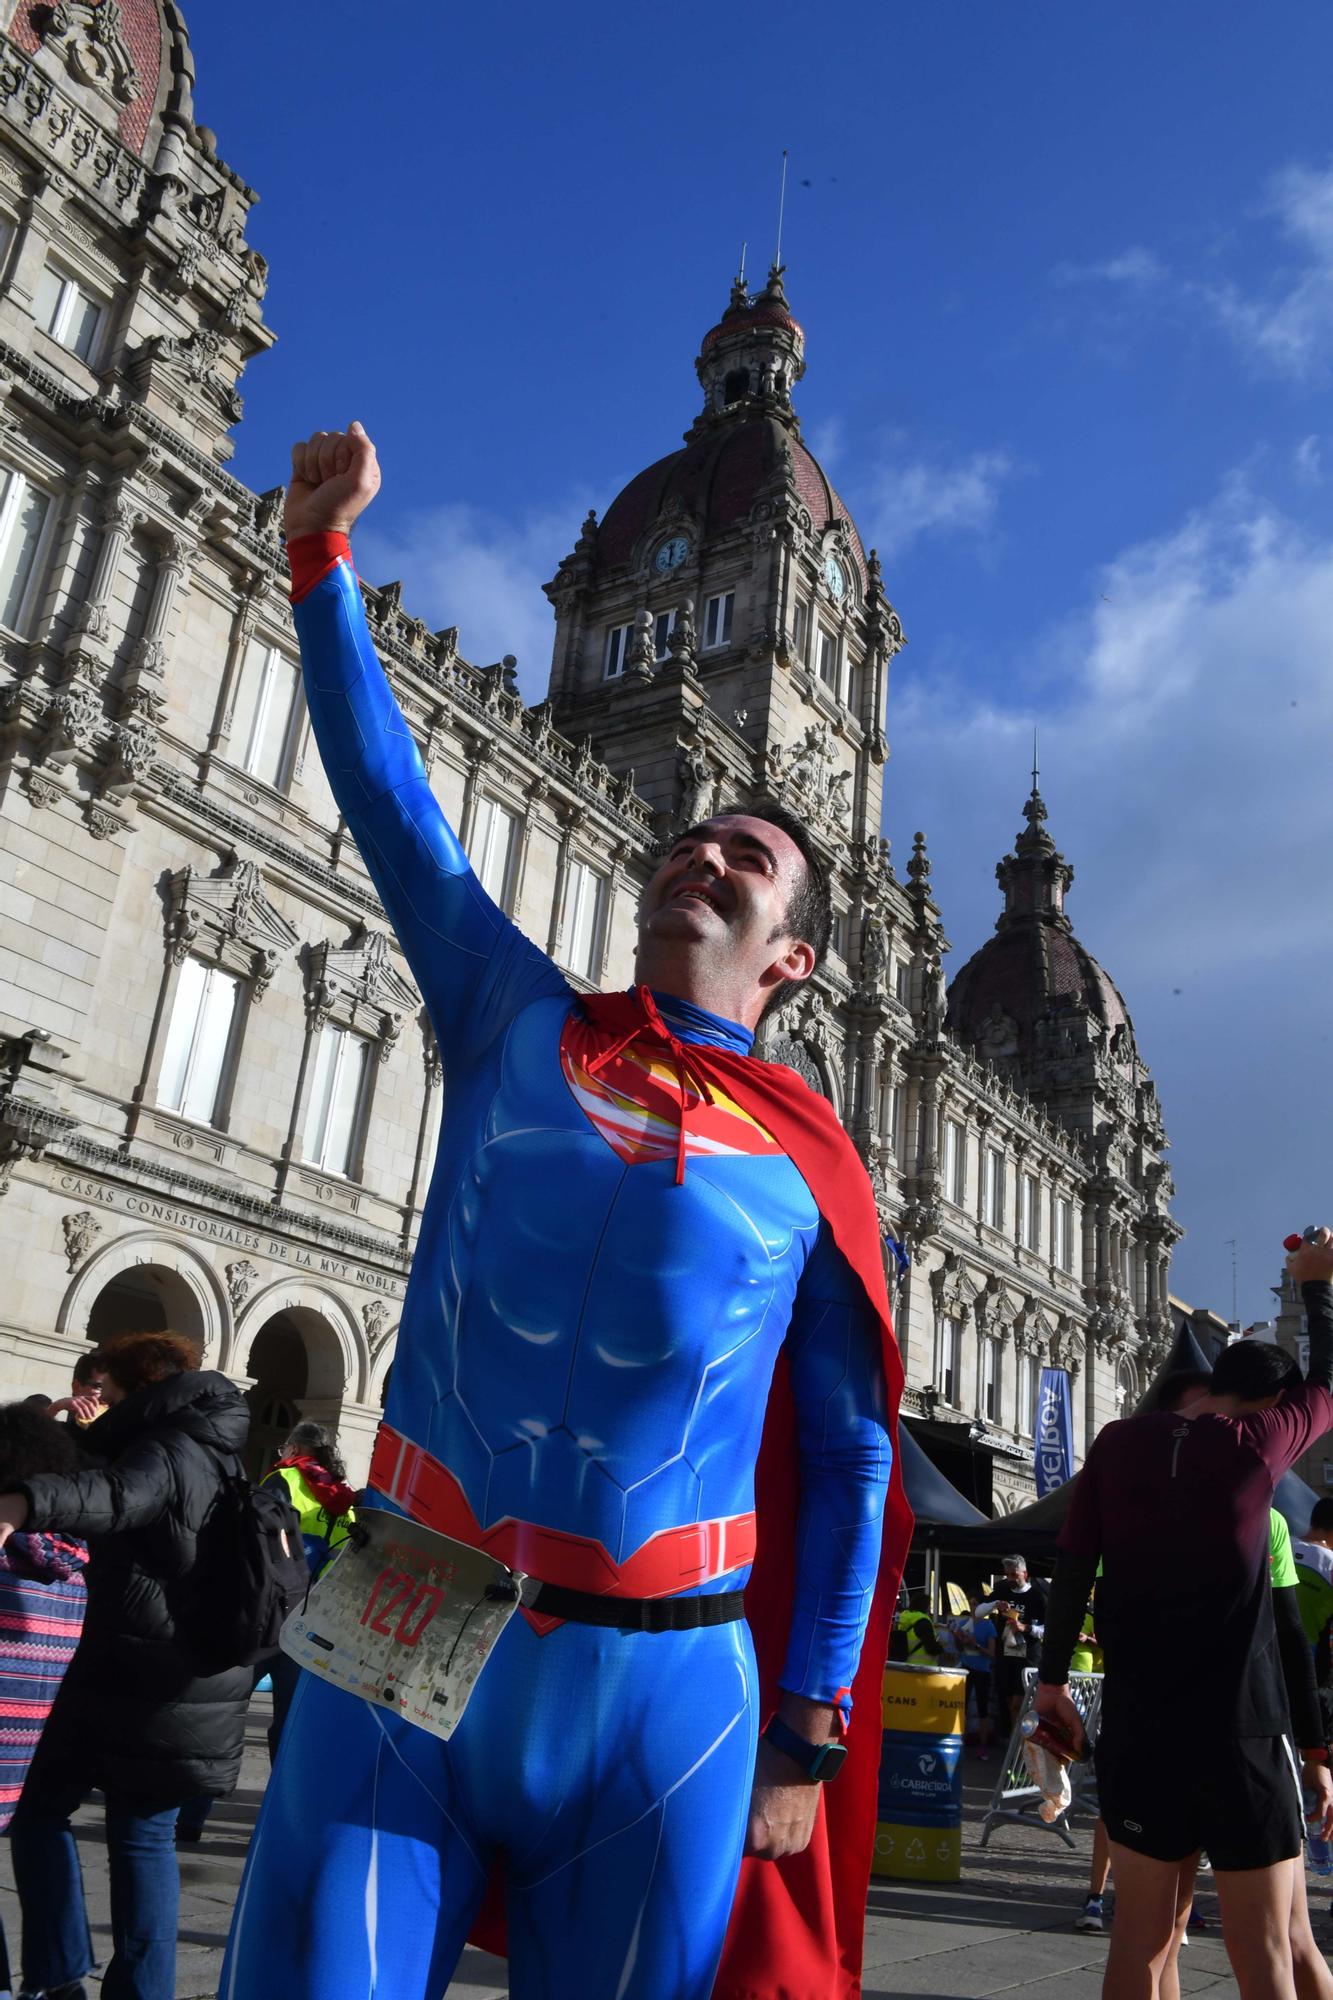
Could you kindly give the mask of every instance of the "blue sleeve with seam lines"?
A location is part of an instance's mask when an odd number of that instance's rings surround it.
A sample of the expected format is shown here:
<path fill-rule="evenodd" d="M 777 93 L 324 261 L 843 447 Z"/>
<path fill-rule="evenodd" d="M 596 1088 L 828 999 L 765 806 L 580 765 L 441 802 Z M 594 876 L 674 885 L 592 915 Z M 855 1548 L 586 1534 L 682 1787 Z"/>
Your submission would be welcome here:
<path fill-rule="evenodd" d="M 892 1462 L 878 1324 L 862 1289 L 824 1224 L 802 1276 L 786 1341 L 796 1411 L 801 1478 L 792 1623 L 780 1686 L 810 1699 L 840 1705 L 845 1720 L 850 1717 L 850 1689 L 858 1665 L 880 1564 L 884 1511 Z"/>
<path fill-rule="evenodd" d="M 571 990 L 545 953 L 524 936 L 483 890 L 432 791 L 414 739 L 391 690 L 367 628 L 359 585 L 350 563 L 341 559 L 292 610 L 301 651 L 306 699 L 325 772 L 429 1008 L 446 1063 L 489 1041 L 530 1001 Z"/>

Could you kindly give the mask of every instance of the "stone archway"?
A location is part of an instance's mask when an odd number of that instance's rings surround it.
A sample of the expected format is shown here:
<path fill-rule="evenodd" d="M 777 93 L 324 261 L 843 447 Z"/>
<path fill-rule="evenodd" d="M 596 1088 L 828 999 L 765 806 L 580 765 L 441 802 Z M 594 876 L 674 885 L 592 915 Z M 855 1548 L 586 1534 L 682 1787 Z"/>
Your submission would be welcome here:
<path fill-rule="evenodd" d="M 153 1234 L 136 1234 L 109 1242 L 86 1263 L 64 1298 L 56 1321 L 61 1332 L 92 1343 L 129 1331 L 173 1331 L 198 1342 L 206 1365 L 213 1363 L 221 1348 L 224 1316 L 216 1274 L 187 1246 Z"/>
<path fill-rule="evenodd" d="M 330 1320 L 314 1306 L 286 1303 L 259 1319 L 252 1319 L 241 1349 L 245 1373 L 254 1379 L 245 1396 L 251 1411 L 251 1427 L 247 1453 L 247 1471 L 256 1479 L 272 1464 L 293 1425 L 301 1418 L 318 1422 L 336 1435 L 345 1395 L 355 1394 L 356 1381 L 349 1380 L 343 1343 Z"/>

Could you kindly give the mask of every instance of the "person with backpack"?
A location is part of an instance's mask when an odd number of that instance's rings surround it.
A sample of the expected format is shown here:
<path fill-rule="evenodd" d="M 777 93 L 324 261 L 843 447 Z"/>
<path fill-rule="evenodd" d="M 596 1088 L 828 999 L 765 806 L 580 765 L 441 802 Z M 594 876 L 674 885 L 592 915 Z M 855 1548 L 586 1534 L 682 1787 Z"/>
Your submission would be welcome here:
<path fill-rule="evenodd" d="M 87 1549 L 81 1542 L 67 1537 L 32 1532 L 13 1534 L 0 1551 L 0 1713 L 5 1717 L 0 1742 L 0 1833 L 8 1827 L 53 1701 L 78 1644 L 85 1618 Z M 0 1484 L 9 1485 L 33 1475 L 72 1473 L 79 1463 L 78 1447 L 65 1427 L 52 1423 L 43 1410 L 26 1400 L 0 1408 Z M 11 1981 L 4 1927 L 0 1923 L 0 1992 L 9 1993 Z"/>
<path fill-rule="evenodd" d="M 294 1427 L 273 1467 L 265 1476 L 265 1485 L 282 1484 L 299 1520 L 305 1557 L 313 1582 L 348 1540 L 355 1519 L 354 1494 L 347 1482 L 345 1467 L 329 1432 L 313 1421 L 301 1421 Z M 285 1721 L 302 1673 L 296 1661 L 279 1651 L 264 1663 L 272 1684 L 273 1716 L 267 1734 L 270 1762 L 274 1762 Z"/>
<path fill-rule="evenodd" d="M 110 1868 L 112 1952 L 102 1992 L 119 2000 L 173 2000 L 179 1884 L 173 1834 L 179 1809 L 187 1799 L 233 1791 L 239 1773 L 252 1671 L 245 1663 L 200 1665 L 193 1630 L 215 1631 L 200 1618 L 196 1560 L 207 1579 L 207 1594 L 227 1598 L 236 1580 L 208 1558 L 210 1529 L 239 1474 L 249 1415 L 242 1395 L 221 1373 L 199 1370 L 199 1350 L 192 1341 L 164 1332 L 120 1334 L 98 1350 L 107 1410 L 81 1434 L 86 1469 L 12 1479 L 0 1497 L 0 1548 L 20 1531 L 84 1537 L 89 1545 L 87 1616 L 82 1640 L 58 1693 L 11 1827 L 13 1867 L 23 1920 L 22 1961 L 25 1988 L 50 2000 L 82 2000 L 94 1956 L 71 1817 L 94 1788 L 104 1794 Z"/>

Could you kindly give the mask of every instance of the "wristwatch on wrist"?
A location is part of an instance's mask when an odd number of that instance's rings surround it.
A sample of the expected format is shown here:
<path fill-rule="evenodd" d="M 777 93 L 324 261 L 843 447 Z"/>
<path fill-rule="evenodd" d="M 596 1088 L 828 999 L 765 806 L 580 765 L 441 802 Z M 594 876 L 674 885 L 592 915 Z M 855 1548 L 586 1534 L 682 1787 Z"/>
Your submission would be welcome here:
<path fill-rule="evenodd" d="M 835 1742 L 812 1744 L 783 1722 L 780 1717 L 774 1716 L 763 1733 L 764 1739 L 800 1766 L 811 1781 L 825 1783 L 835 1778 L 847 1755 L 846 1745 Z"/>

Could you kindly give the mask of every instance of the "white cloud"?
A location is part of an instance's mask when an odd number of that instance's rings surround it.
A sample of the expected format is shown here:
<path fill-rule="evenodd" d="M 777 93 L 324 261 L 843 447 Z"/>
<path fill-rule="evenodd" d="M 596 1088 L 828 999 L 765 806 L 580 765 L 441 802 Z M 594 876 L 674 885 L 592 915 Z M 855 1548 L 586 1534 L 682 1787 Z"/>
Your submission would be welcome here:
<path fill-rule="evenodd" d="M 545 697 L 554 635 L 554 614 L 541 590 L 576 539 L 589 500 L 576 494 L 565 504 L 542 509 L 510 524 L 463 503 L 448 503 L 401 521 L 369 522 L 359 531 L 358 553 L 363 574 L 374 584 L 401 578 L 405 610 L 436 628 L 458 625 L 460 652 L 475 664 L 489 664 L 512 652 L 519 662 L 519 683 L 529 703 Z"/>
<path fill-rule="evenodd" d="M 1295 469 L 1298 477 L 1303 483 L 1312 485 L 1321 483 L 1323 476 L 1322 451 L 1322 439 L 1312 433 L 1300 441 L 1294 452 Z"/>
<path fill-rule="evenodd" d="M 809 448 L 826 473 L 831 474 L 833 468 L 843 453 L 845 441 L 845 431 L 842 419 L 835 414 L 814 425 L 808 438 Z"/>
<path fill-rule="evenodd" d="M 1135 290 L 1145 290 L 1163 281 L 1167 275 L 1166 267 L 1150 249 L 1135 245 L 1107 259 L 1085 263 L 1065 263 L 1056 267 L 1052 277 L 1057 284 L 1070 286 L 1087 283 L 1105 283 Z"/>
<path fill-rule="evenodd" d="M 1327 1205 L 1328 1147 L 1322 1092 L 1308 1082 L 1333 1056 L 1327 1005 L 1329 935 L 1321 880 L 1333 840 L 1333 788 L 1326 777 L 1333 736 L 1333 541 L 1315 542 L 1237 479 L 1168 536 L 1122 551 L 1094 582 L 1085 616 L 1041 639 L 1028 695 L 980 705 L 966 686 L 905 654 L 890 722 L 894 748 L 891 815 L 898 853 L 917 824 L 928 829 L 938 898 L 955 945 L 954 970 L 984 940 L 999 909 L 992 866 L 1019 830 L 1034 719 L 1039 720 L 1050 830 L 1078 872 L 1069 907 L 1078 934 L 1122 987 L 1163 1099 L 1179 1193 L 1175 1210 L 1192 1234 L 1178 1256 L 1176 1289 L 1229 1311 L 1228 1235 L 1241 1236 L 1245 1319 L 1258 1317 L 1280 1266 L 1280 1236 Z"/>
<path fill-rule="evenodd" d="M 1256 364 L 1300 379 L 1324 371 L 1333 334 L 1333 165 L 1320 169 L 1292 164 L 1271 180 L 1260 213 L 1276 223 L 1294 253 L 1294 260 L 1265 288 L 1251 291 L 1233 282 L 1198 288 L 1225 328 Z"/>
<path fill-rule="evenodd" d="M 867 497 L 861 509 L 864 540 L 885 556 L 899 556 L 911 543 L 928 534 L 968 535 L 985 539 L 993 530 L 1001 489 L 1017 469 L 1008 454 L 999 451 L 977 452 L 955 464 L 919 459 L 898 463 L 890 455 L 870 481 L 861 483 Z"/>

